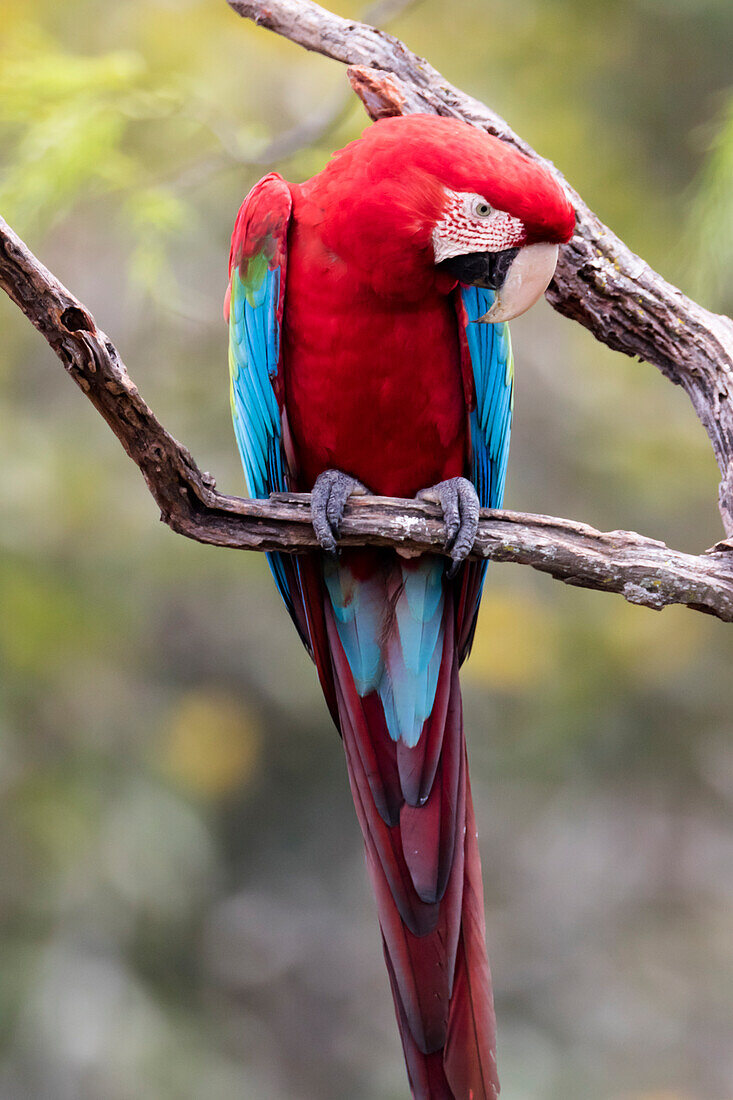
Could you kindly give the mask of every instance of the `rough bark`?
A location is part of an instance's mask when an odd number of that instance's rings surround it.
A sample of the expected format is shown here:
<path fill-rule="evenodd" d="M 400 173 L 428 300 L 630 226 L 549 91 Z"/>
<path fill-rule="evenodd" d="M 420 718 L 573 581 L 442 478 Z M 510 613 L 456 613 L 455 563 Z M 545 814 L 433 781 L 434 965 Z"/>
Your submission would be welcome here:
<path fill-rule="evenodd" d="M 733 536 L 733 322 L 696 304 L 652 269 L 596 217 L 553 164 L 540 156 L 494 111 L 447 82 L 437 70 L 388 33 L 335 15 L 310 0 L 227 0 L 235 11 L 309 49 L 350 65 L 350 80 L 372 118 L 393 114 L 423 112 L 460 117 L 495 134 L 547 166 L 565 188 L 577 212 L 577 233 L 561 251 L 559 265 L 546 297 L 559 312 L 583 324 L 600 342 L 631 356 L 637 356 L 659 368 L 668 379 L 684 388 L 712 443 L 720 471 L 719 506 L 726 535 Z"/>

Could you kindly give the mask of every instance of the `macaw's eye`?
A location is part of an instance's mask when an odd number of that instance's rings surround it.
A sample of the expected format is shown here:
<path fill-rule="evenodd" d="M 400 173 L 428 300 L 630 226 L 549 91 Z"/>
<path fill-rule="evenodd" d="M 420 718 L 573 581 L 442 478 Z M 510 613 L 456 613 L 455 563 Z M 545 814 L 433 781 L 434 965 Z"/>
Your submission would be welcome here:
<path fill-rule="evenodd" d="M 482 200 L 477 200 L 474 204 L 473 211 L 475 215 L 481 218 L 486 218 L 491 215 L 492 209 L 489 204 Z"/>

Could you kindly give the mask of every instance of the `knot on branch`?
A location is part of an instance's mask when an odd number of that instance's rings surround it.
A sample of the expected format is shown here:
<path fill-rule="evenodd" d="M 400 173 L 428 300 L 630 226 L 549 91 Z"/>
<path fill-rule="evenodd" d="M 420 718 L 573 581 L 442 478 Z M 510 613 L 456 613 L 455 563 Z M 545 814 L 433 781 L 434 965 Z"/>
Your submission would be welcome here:
<path fill-rule="evenodd" d="M 398 83 L 389 73 L 364 66 L 348 66 L 347 75 L 353 89 L 363 102 L 370 116 L 374 119 L 397 116 L 405 113 L 405 96 L 401 93 Z"/>
<path fill-rule="evenodd" d="M 68 307 L 61 313 L 60 318 L 61 323 L 68 332 L 77 332 L 81 331 L 90 332 L 94 332 L 96 327 L 90 314 L 78 305 L 73 305 Z"/>

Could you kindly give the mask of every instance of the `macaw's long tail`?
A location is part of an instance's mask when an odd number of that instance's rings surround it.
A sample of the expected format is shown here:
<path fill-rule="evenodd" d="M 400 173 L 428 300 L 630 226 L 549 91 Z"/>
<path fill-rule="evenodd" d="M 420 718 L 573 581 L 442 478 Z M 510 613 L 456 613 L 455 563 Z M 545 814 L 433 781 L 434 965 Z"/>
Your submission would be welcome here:
<path fill-rule="evenodd" d="M 407 561 L 390 552 L 354 552 L 324 566 L 323 629 L 319 667 L 329 650 L 332 676 L 321 674 L 342 732 L 351 786 L 377 902 L 385 955 L 412 1091 L 416 1100 L 495 1100 L 499 1091 L 495 1055 L 495 1022 L 486 950 L 481 872 L 468 774 L 458 673 L 461 627 L 455 604 L 460 601 L 455 584 L 446 578 L 444 560 L 427 556 Z"/>

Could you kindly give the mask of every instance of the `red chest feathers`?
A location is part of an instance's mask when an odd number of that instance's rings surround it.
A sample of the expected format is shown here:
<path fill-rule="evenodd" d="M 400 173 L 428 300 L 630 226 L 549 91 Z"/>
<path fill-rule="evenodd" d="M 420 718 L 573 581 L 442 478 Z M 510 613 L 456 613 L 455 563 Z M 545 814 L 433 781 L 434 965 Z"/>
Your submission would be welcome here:
<path fill-rule="evenodd" d="M 420 489 L 466 471 L 466 417 L 456 316 L 450 299 L 434 292 L 416 303 L 379 297 L 303 229 L 290 236 L 283 334 L 283 350 L 286 406 L 301 488 L 309 489 L 320 472 L 335 467 L 363 481 L 371 491 L 383 495 L 412 496 Z"/>

